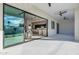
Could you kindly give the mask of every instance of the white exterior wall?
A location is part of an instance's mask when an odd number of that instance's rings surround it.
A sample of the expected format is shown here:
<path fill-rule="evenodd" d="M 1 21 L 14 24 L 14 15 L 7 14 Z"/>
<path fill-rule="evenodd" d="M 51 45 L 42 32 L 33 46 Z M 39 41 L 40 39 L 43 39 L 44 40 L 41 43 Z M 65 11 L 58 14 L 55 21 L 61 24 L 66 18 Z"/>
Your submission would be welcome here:
<path fill-rule="evenodd" d="M 70 35 L 74 35 L 74 31 L 75 33 L 74 28 L 74 20 L 68 20 L 70 19 L 67 20 L 63 20 L 59 21 L 59 33 L 61 34 Z"/>
<path fill-rule="evenodd" d="M 48 20 L 48 36 L 50 37 L 57 33 L 57 29 L 56 25 L 57 21 L 56 22 L 53 18 L 52 20 Z M 51 21 L 54 21 L 55 23 L 55 29 L 52 29 L 51 26 Z"/>

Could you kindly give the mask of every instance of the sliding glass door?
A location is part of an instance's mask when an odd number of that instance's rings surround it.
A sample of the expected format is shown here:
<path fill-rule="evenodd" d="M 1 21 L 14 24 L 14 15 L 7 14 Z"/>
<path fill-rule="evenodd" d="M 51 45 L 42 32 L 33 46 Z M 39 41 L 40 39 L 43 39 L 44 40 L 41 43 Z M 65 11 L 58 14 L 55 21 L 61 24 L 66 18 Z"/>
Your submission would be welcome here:
<path fill-rule="evenodd" d="M 12 46 L 13 45 L 24 42 L 24 12 L 16 8 L 10 7 L 12 6 L 4 5 L 4 21 L 3 19 L 4 23 L 3 24 L 4 28 L 3 26 L 4 32 L 4 41 L 3 39 L 4 43 L 4 47 Z"/>
<path fill-rule="evenodd" d="M 22 10 L 18 8 L 5 4 L 3 6 L 3 12 L 4 10 L 3 15 L 3 28 L 4 34 L 3 45 L 4 49 L 6 47 L 12 46 L 17 44 L 22 43 L 29 40 L 27 40 L 30 36 L 32 40 L 32 36 L 38 36 L 42 35 L 43 36 L 47 36 L 48 27 L 47 24 L 48 21 L 45 19 L 41 17 L 30 13 Z M 45 34 L 40 34 L 43 32 Z M 30 27 L 30 31 L 29 33 L 29 29 Z"/>

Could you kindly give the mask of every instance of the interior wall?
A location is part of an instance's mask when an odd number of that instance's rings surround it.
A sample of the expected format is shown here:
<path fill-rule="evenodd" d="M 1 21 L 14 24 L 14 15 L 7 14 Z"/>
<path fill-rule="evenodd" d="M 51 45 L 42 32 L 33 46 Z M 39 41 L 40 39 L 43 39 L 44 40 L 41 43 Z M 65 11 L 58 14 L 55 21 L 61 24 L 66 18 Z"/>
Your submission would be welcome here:
<path fill-rule="evenodd" d="M 33 5 L 32 6 L 30 2 L 30 4 L 26 3 L 28 4 L 19 3 L 21 4 L 13 3 L 11 4 L 10 2 L 9 5 L 11 5 L 24 10 L 26 11 L 34 14 L 42 17 L 48 19 L 48 36 L 53 36 L 51 35 L 56 34 L 56 26 L 55 24 L 55 29 L 51 29 L 51 20 L 55 21 L 56 24 L 56 20 L 54 19 L 46 13 L 45 12 L 41 10 L 37 7 Z"/>
<path fill-rule="evenodd" d="M 63 20 L 59 21 L 59 34 L 72 35 L 74 35 L 74 20 L 72 20 L 66 19 L 68 20 Z"/>

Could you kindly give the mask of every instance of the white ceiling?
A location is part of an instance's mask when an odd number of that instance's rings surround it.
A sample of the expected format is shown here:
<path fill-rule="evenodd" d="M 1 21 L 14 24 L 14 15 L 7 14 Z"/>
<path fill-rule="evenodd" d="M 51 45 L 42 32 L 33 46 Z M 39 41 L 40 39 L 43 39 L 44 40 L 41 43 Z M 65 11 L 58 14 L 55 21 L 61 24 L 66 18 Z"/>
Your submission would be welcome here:
<path fill-rule="evenodd" d="M 48 3 L 32 3 L 32 5 L 34 5 L 40 9 L 44 11 L 54 18 L 54 19 L 59 20 L 63 20 L 64 15 L 66 17 L 69 19 L 67 20 L 74 20 L 74 9 L 78 7 L 79 7 L 79 4 L 77 3 L 51 3 L 51 7 L 48 6 Z M 63 14 L 63 16 L 59 16 L 58 13 L 59 15 L 59 11 L 67 11 L 67 13 Z"/>

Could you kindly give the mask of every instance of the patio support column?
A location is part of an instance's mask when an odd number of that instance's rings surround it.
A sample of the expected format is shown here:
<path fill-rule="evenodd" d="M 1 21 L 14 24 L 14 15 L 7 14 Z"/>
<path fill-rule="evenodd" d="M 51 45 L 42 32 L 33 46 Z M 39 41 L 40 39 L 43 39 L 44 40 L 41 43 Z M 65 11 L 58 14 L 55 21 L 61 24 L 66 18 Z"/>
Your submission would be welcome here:
<path fill-rule="evenodd" d="M 76 8 L 75 11 L 75 40 L 78 41 L 79 41 L 79 8 Z"/>
<path fill-rule="evenodd" d="M 0 3 L 0 51 L 3 50 L 3 5 L 4 4 Z"/>

